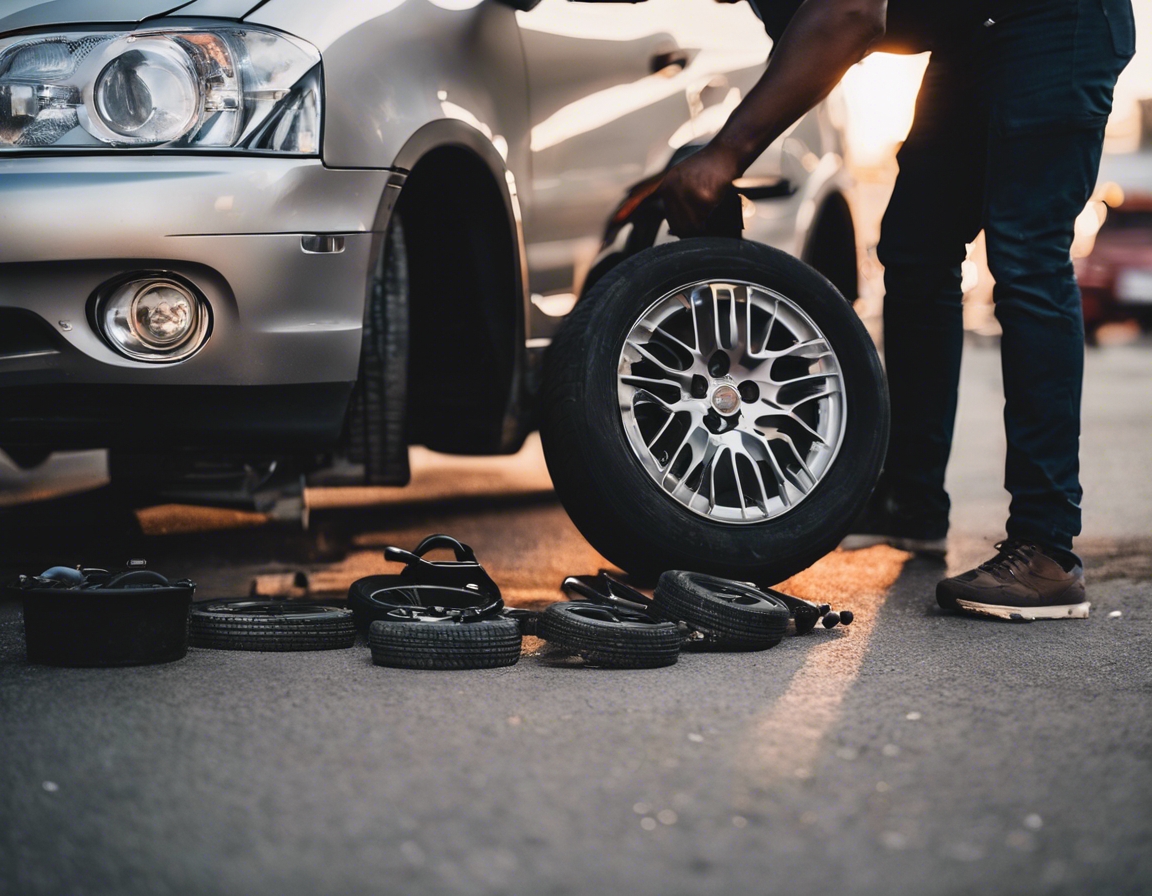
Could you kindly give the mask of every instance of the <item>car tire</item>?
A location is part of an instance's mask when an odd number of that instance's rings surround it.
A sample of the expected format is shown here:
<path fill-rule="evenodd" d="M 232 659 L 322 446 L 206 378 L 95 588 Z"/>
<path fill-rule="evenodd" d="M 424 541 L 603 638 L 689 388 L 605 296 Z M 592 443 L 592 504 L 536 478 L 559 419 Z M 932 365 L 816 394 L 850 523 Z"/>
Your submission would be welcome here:
<path fill-rule="evenodd" d="M 609 668 L 654 668 L 672 665 L 678 660 L 682 638 L 680 631 L 674 623 L 666 621 L 644 620 L 639 614 L 621 614 L 610 608 L 582 601 L 554 604 L 545 610 L 538 620 L 537 636 L 568 653 L 580 656 L 589 664 Z"/>
<path fill-rule="evenodd" d="M 497 617 L 464 622 L 458 622 L 450 618 L 425 621 L 412 619 L 400 621 L 378 620 L 371 623 L 368 639 L 373 661 L 376 665 L 399 668 L 437 670 L 487 669 L 514 665 L 520 657 L 522 638 L 518 622 L 512 619 Z"/>
<path fill-rule="evenodd" d="M 879 476 L 887 446 L 890 404 L 876 348 L 852 307 L 824 277 L 792 256 L 758 243 L 730 239 L 703 238 L 663 245 L 636 254 L 602 277 L 568 317 L 546 356 L 541 433 L 547 463 L 556 491 L 578 529 L 603 556 L 641 580 L 653 581 L 666 569 L 687 568 L 770 585 L 802 570 L 836 547 L 866 502 Z M 838 418 L 838 446 L 816 485 L 788 510 L 760 521 L 722 522 L 690 509 L 659 486 L 626 433 L 620 390 L 626 340 L 647 313 L 691 283 L 749 283 L 763 295 L 781 295 L 829 346 L 836 365 L 843 397 Z M 779 504 L 789 496 L 789 486 L 775 482 Z M 741 512 L 744 505 L 743 480 L 735 473 Z M 760 350 L 767 351 L 775 316 Z M 767 508 L 768 487 L 759 485 Z"/>
<path fill-rule="evenodd" d="M 763 650 L 774 646 L 782 640 L 790 620 L 790 612 L 782 601 L 749 585 L 708 575 L 682 571 L 668 571 L 661 575 L 654 594 L 653 611 L 663 618 L 683 623 L 705 637 L 696 646 L 713 649 L 732 650 Z"/>
<path fill-rule="evenodd" d="M 192 646 L 211 649 L 276 652 L 325 650 L 349 648 L 356 642 L 352 611 L 346 609 L 316 604 L 305 604 L 282 601 L 233 601 L 194 607 L 189 614 L 189 638 Z"/>
<path fill-rule="evenodd" d="M 350 402 L 347 427 L 347 435 L 350 458 L 363 464 L 365 485 L 404 485 L 411 479 L 407 459 L 406 416 L 409 337 L 409 279 L 406 244 L 401 216 L 396 212 L 391 218 L 380 258 L 371 278 L 361 345 L 360 371 Z"/>

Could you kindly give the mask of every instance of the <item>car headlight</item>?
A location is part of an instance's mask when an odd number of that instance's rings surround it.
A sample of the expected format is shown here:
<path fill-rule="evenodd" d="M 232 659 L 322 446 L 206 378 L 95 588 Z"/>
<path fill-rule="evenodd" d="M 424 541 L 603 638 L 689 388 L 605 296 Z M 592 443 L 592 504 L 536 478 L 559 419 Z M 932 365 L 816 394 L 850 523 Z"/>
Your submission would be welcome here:
<path fill-rule="evenodd" d="M 285 35 L 246 26 L 214 26 L 202 29 L 188 28 L 108 33 L 81 32 L 26 36 L 0 43 L 0 151 L 89 148 L 97 146 L 179 149 L 227 149 L 310 155 L 319 153 L 322 106 L 320 55 L 312 45 Z"/>

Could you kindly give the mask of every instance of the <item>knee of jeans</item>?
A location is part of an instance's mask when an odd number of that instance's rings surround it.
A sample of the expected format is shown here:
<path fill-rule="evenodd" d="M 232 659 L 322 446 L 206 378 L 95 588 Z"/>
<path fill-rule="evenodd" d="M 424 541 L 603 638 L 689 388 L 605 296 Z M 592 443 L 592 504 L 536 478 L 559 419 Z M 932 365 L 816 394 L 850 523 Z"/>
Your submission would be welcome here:
<path fill-rule="evenodd" d="M 877 249 L 877 258 L 886 269 L 897 267 L 910 267 L 959 268 L 966 255 L 966 244 L 960 239 L 951 239 L 932 232 L 926 225 L 919 230 L 902 226 L 893 226 L 886 217 Z"/>
<path fill-rule="evenodd" d="M 987 259 L 989 271 L 997 284 L 1002 287 L 1011 287 L 1017 284 L 1041 280 L 1070 278 L 1075 275 L 1070 253 L 1071 236 L 1045 239 L 1042 235 L 1029 236 L 1022 234 L 1003 235 L 991 230 L 987 232 Z"/>
<path fill-rule="evenodd" d="M 962 272 L 959 264 L 896 264 L 885 267 L 884 278 L 886 301 L 895 303 L 900 302 L 926 303 L 936 301 L 959 304 L 962 299 Z"/>

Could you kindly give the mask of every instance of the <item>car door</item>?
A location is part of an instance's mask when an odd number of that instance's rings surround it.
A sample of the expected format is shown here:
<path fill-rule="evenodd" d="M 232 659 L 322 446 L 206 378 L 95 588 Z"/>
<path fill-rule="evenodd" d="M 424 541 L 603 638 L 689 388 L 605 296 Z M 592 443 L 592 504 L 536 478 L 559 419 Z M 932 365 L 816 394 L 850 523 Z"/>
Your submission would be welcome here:
<path fill-rule="evenodd" d="M 531 180 L 525 222 L 529 274 L 536 316 L 561 316 L 570 308 L 585 273 L 599 250 L 608 218 L 632 184 L 664 169 L 678 147 L 703 139 L 717 128 L 762 70 L 770 43 L 748 4 L 722 5 L 710 0 L 648 0 L 642 3 L 600 4 L 544 0 L 534 9 L 517 13 L 527 66 L 529 94 Z M 534 319 L 533 333 L 548 329 L 545 322 Z"/>

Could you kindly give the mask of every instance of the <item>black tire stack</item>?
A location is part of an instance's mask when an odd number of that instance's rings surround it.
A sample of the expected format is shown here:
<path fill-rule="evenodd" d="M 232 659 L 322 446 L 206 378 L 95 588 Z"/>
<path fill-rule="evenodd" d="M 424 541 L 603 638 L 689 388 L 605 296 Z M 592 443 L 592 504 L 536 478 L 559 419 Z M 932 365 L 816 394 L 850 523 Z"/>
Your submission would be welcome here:
<path fill-rule="evenodd" d="M 679 629 L 673 622 L 656 620 L 583 601 L 551 605 L 540 617 L 538 624 L 538 636 L 565 651 L 581 657 L 589 664 L 609 668 L 654 668 L 672 665 L 677 661 L 682 639 Z"/>
<path fill-rule="evenodd" d="M 650 604 L 637 592 L 632 592 L 627 608 L 620 606 L 619 597 L 608 594 L 598 596 L 585 588 L 586 599 L 551 605 L 538 620 L 539 636 L 564 652 L 581 657 L 590 665 L 613 668 L 653 668 L 675 664 L 682 648 L 741 651 L 765 650 L 779 644 L 787 630 L 792 613 L 783 601 L 748 584 L 688 571 L 669 571 L 662 574 Z M 642 598 L 647 605 L 640 610 L 630 608 Z"/>
<path fill-rule="evenodd" d="M 780 642 L 786 633 L 791 613 L 779 599 L 750 585 L 703 574 L 681 571 L 668 571 L 661 575 L 653 598 L 653 612 L 660 617 L 686 624 L 700 638 L 688 640 L 688 644 L 706 649 L 729 650 L 761 650 L 771 648 Z"/>
<path fill-rule="evenodd" d="M 192 646 L 211 649 L 257 651 L 307 651 L 351 648 L 354 644 L 356 635 L 352 612 L 346 609 L 322 605 L 280 601 L 233 601 L 194 607 L 189 615 L 189 635 Z"/>
<path fill-rule="evenodd" d="M 423 616 L 419 618 L 374 621 L 369 628 L 368 642 L 375 665 L 398 668 L 437 670 L 497 668 L 514 665 L 520 657 L 522 640 L 519 623 L 514 619 L 499 617 L 461 621 L 457 618 Z"/>

